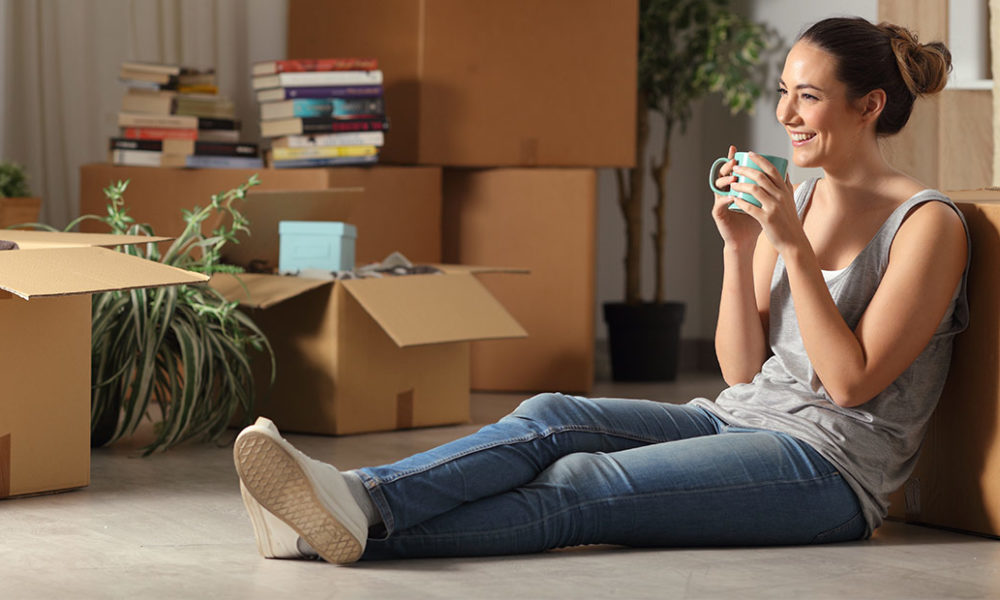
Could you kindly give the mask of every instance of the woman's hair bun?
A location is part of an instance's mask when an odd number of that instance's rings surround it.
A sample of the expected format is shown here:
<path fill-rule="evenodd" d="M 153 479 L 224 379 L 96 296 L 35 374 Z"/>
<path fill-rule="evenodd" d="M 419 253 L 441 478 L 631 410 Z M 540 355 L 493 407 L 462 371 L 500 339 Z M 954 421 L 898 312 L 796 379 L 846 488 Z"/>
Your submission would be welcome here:
<path fill-rule="evenodd" d="M 879 26 L 888 36 L 903 80 L 910 92 L 915 95 L 932 94 L 940 91 L 946 86 L 951 66 L 951 53 L 943 43 L 937 42 L 922 44 L 912 32 L 905 27 L 883 22 Z"/>

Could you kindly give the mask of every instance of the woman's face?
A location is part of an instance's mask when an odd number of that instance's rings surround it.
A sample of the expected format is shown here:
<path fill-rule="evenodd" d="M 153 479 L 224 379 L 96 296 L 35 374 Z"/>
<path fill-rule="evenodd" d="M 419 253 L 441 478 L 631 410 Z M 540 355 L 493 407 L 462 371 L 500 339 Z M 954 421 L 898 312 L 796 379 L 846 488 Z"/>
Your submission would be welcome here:
<path fill-rule="evenodd" d="M 858 143 L 862 127 L 861 111 L 848 101 L 846 85 L 835 76 L 836 60 L 832 55 L 810 43 L 799 40 L 792 48 L 787 56 L 779 83 L 779 99 L 776 110 L 777 119 L 785 128 L 792 141 L 793 148 L 792 161 L 800 167 L 828 167 L 848 158 Z"/>

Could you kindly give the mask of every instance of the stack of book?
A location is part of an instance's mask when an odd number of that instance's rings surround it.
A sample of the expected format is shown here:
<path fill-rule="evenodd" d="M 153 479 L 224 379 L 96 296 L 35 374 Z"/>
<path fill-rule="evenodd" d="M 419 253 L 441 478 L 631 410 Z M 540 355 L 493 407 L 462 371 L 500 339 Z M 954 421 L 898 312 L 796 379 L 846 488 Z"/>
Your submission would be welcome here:
<path fill-rule="evenodd" d="M 375 164 L 389 124 L 385 115 L 382 84 L 383 78 L 375 58 L 328 58 L 279 60 L 257 63 L 252 68 L 252 83 L 260 104 L 261 136 L 270 140 L 269 165 L 277 168 Z"/>
<path fill-rule="evenodd" d="M 232 100 L 219 94 L 214 70 L 202 70 L 166 64 L 126 62 L 121 65 L 119 78 L 127 87 L 118 118 L 120 134 L 110 140 L 110 162 L 118 165 L 223 168 L 260 168 L 263 164 L 257 144 L 240 143 L 240 127 Z"/>

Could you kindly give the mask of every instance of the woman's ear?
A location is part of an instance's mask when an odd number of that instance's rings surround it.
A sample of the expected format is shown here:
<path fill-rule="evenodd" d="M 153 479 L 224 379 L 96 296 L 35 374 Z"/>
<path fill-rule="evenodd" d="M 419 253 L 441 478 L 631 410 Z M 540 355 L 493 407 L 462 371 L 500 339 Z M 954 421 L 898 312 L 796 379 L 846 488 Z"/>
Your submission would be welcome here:
<path fill-rule="evenodd" d="M 862 118 L 867 121 L 877 119 L 885 107 L 886 101 L 886 92 L 881 89 L 877 89 L 870 92 L 858 100 L 858 106 L 861 112 Z"/>

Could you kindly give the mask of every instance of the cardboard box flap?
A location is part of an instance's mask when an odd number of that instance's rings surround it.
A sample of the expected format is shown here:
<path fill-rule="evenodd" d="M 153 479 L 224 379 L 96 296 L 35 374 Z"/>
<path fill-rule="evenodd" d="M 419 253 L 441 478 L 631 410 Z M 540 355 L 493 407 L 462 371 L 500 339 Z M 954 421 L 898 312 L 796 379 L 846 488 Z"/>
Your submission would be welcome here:
<path fill-rule="evenodd" d="M 0 288 L 26 299 L 45 296 L 57 296 L 166 285 L 198 283 L 208 281 L 206 276 L 111 250 L 97 247 L 66 247 L 40 249 L 28 251 L 10 251 L 0 252 Z"/>
<path fill-rule="evenodd" d="M 510 267 L 496 267 L 473 265 L 435 264 L 434 267 L 439 269 L 446 273 L 453 274 L 483 274 L 490 273 L 513 274 L 531 274 L 529 269 Z"/>
<path fill-rule="evenodd" d="M 62 247 L 111 247 L 144 243 L 168 241 L 171 237 L 121 235 L 113 234 L 101 234 L 66 232 L 56 232 L 25 230 L 0 230 L 0 240 L 15 241 L 21 249 L 55 248 Z"/>
<path fill-rule="evenodd" d="M 398 346 L 404 347 L 435 343 L 520 337 L 527 336 L 526 332 L 474 276 L 467 274 L 444 275 L 433 274 L 338 281 L 379 324 Z"/>
<path fill-rule="evenodd" d="M 260 274 L 244 273 L 239 275 L 217 274 L 213 276 L 210 283 L 211 287 L 220 293 L 228 300 L 238 302 L 244 307 L 264 309 L 316 288 L 332 284 L 330 280 Z"/>

